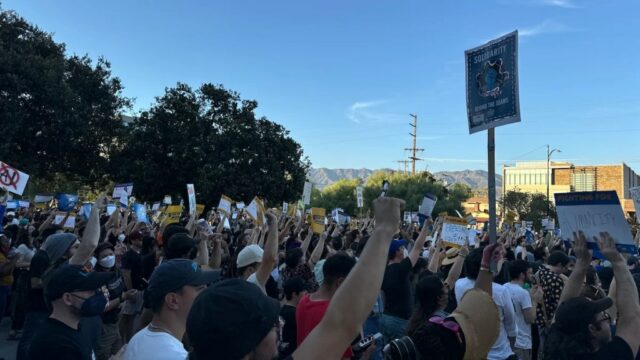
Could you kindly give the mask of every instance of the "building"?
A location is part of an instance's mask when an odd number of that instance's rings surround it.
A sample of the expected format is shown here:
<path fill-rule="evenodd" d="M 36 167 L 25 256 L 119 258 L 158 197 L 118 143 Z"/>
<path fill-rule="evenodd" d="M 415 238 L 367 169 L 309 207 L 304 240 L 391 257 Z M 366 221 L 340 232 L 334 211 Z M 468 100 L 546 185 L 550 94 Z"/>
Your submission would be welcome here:
<path fill-rule="evenodd" d="M 532 161 L 528 162 L 516 162 L 515 166 L 502 165 L 503 191 L 516 190 L 529 193 L 547 193 L 547 180 L 549 180 L 549 192 L 550 200 L 554 203 L 554 193 L 615 190 L 619 198 L 624 211 L 629 216 L 636 212 L 628 189 L 640 185 L 640 176 L 624 163 L 611 165 L 599 165 L 577 166 L 568 162 L 550 162 L 547 168 L 547 161 Z"/>

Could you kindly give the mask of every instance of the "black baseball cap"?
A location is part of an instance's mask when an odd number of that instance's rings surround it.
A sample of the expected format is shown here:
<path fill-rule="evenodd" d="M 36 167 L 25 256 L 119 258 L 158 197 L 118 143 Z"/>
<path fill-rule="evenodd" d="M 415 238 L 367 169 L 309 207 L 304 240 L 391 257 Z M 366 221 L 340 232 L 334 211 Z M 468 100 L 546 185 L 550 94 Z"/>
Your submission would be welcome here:
<path fill-rule="evenodd" d="M 235 360 L 240 359 L 255 349 L 273 328 L 279 320 L 280 305 L 278 301 L 269 297 L 256 285 L 240 279 L 229 279 L 214 284 L 198 295 L 193 304 L 188 317 L 186 330 L 193 349 L 189 359 L 199 360 L 211 358 L 211 354 L 215 354 L 216 360 Z"/>
<path fill-rule="evenodd" d="M 585 328 L 590 324 L 591 324 L 595 315 L 608 309 L 613 305 L 613 299 L 606 297 L 595 301 L 585 297 L 577 297 L 566 301 L 559 306 L 556 312 L 555 319 L 555 324 L 560 331 L 567 334 L 573 334 Z"/>
<path fill-rule="evenodd" d="M 58 299 L 62 297 L 64 293 L 80 291 L 87 291 L 96 290 L 105 285 L 113 278 L 114 274 L 109 272 L 86 272 L 83 266 L 66 264 L 55 270 L 46 288 L 47 300 L 50 302 Z"/>
<path fill-rule="evenodd" d="M 184 259 L 173 259 L 162 262 L 153 272 L 150 278 L 147 290 L 145 292 L 145 296 L 149 296 L 150 299 L 158 299 L 163 298 L 168 293 L 177 291 L 186 285 L 196 286 L 207 285 L 212 283 L 220 278 L 220 270 L 206 271 L 202 271 L 198 264 L 190 260 Z"/>

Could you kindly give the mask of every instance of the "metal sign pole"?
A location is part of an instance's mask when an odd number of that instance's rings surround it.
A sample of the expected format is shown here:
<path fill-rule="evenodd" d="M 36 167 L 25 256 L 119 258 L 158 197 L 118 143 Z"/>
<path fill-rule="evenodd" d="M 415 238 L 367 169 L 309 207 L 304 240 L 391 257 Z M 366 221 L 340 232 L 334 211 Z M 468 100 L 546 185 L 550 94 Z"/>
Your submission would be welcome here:
<path fill-rule="evenodd" d="M 497 241 L 496 234 L 496 197 L 495 174 L 495 128 L 489 128 L 488 131 L 488 169 L 489 175 L 488 173 L 489 217 L 489 229 L 490 243 L 492 244 Z"/>

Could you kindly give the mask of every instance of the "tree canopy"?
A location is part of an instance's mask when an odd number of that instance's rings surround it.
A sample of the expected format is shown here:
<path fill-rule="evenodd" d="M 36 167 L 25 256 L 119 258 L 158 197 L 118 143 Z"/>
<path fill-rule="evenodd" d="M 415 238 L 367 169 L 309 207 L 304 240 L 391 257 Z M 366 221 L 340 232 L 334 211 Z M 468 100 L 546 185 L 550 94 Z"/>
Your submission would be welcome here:
<path fill-rule="evenodd" d="M 556 220 L 557 224 L 557 216 L 554 204 L 547 200 L 546 195 L 538 193 L 533 194 L 521 192 L 516 190 L 511 190 L 506 192 L 501 202 L 505 210 L 515 213 L 518 221 L 532 221 L 535 229 L 540 230 L 542 222 L 542 219 L 548 216 Z"/>

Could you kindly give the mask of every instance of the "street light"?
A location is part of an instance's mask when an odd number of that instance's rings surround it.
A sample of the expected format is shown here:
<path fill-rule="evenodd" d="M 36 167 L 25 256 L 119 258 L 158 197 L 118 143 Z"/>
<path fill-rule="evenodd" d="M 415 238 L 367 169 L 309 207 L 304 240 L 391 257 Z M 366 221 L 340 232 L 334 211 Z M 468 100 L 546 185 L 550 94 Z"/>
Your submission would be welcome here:
<path fill-rule="evenodd" d="M 551 155 L 555 152 L 561 153 L 560 152 L 562 151 L 558 149 L 554 149 L 550 150 L 550 146 L 548 144 L 547 146 L 547 178 L 546 182 L 547 198 L 547 215 L 549 215 L 549 210 L 550 210 L 548 205 L 550 201 L 550 182 L 551 178 L 550 169 L 550 161 Z"/>

